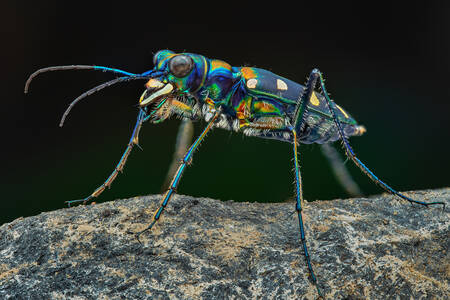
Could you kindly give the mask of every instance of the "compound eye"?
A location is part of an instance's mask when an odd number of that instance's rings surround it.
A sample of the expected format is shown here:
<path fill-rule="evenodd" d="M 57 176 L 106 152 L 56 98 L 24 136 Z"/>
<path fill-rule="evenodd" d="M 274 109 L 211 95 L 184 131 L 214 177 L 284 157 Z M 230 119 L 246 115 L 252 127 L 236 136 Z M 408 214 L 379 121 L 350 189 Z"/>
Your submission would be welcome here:
<path fill-rule="evenodd" d="M 169 65 L 170 71 L 174 76 L 179 77 L 183 77 L 187 75 L 192 71 L 194 64 L 193 60 L 190 56 L 184 55 L 177 55 L 170 60 Z"/>

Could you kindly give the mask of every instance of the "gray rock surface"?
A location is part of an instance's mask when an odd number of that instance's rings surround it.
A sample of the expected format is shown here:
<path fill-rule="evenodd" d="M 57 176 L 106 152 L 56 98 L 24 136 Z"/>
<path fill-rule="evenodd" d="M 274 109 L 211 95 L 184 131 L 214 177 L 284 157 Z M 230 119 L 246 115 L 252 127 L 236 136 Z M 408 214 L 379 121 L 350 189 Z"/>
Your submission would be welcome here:
<path fill-rule="evenodd" d="M 160 194 L 98 204 L 62 209 L 16 220 L 0 227 L 0 299 L 7 299 L 270 299 L 317 299 L 316 291 L 310 281 L 299 240 L 298 224 L 293 202 L 271 204 L 224 202 L 216 200 L 178 195 L 170 202 L 163 216 L 152 231 L 142 236 L 142 246 L 128 231 L 139 231 L 148 225 L 161 198 Z M 428 208 L 418 207 L 388 195 L 354 199 L 315 202 L 305 204 L 304 215 L 308 244 L 320 286 L 328 299 L 447 299 L 450 292 L 449 216 L 450 188 L 406 193 L 411 197 L 426 201 L 444 201 L 447 205 L 445 212 L 438 206 Z"/>

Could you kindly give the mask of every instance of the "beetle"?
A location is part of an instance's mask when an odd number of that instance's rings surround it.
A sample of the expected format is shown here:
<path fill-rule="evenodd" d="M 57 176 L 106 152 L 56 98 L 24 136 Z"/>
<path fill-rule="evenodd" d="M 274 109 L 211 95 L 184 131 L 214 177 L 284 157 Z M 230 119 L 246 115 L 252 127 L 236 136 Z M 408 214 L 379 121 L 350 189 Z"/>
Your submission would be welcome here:
<path fill-rule="evenodd" d="M 426 206 L 439 204 L 445 206 L 444 202 L 423 202 L 412 199 L 398 192 L 382 181 L 359 160 L 349 143 L 348 137 L 361 135 L 367 130 L 346 111 L 330 99 L 325 87 L 323 75 L 318 69 L 312 69 L 305 86 L 263 69 L 251 67 L 233 67 L 220 59 L 210 59 L 198 54 L 188 53 L 178 53 L 168 50 L 160 50 L 153 57 L 154 68 L 141 74 L 137 74 L 109 67 L 78 65 L 49 67 L 34 72 L 25 83 L 25 94 L 33 78 L 39 74 L 50 71 L 81 69 L 88 70 L 98 70 L 124 75 L 96 87 L 82 94 L 71 103 L 61 119 L 62 126 L 72 107 L 82 99 L 102 89 L 120 82 L 135 80 L 146 80 L 145 88 L 139 100 L 139 111 L 135 127 L 125 151 L 112 173 L 105 182 L 86 198 L 79 200 L 66 201 L 70 204 L 81 202 L 86 203 L 101 194 L 115 179 L 122 170 L 134 146 L 138 144 L 139 132 L 144 122 L 160 123 L 174 114 L 186 119 L 207 121 L 207 125 L 185 154 L 150 224 L 143 230 L 136 233 L 137 239 L 143 233 L 151 229 L 160 218 L 171 197 L 175 194 L 182 175 L 192 158 L 194 153 L 209 131 L 215 127 L 242 133 L 246 135 L 292 143 L 295 171 L 296 202 L 295 207 L 299 223 L 299 232 L 305 259 L 312 281 L 318 292 L 319 296 L 323 296 L 318 284 L 310 259 L 302 216 L 302 182 L 299 167 L 298 144 L 324 144 L 341 140 L 347 156 L 373 181 L 386 191 L 414 204 Z M 321 88 L 322 93 L 314 91 L 317 85 Z"/>

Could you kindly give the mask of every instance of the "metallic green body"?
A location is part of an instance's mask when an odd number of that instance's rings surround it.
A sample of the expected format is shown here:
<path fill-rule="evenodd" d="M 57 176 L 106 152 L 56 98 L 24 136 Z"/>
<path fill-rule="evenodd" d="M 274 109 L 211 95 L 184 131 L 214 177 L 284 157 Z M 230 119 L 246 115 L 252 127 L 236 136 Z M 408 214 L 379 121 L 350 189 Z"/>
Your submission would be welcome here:
<path fill-rule="evenodd" d="M 223 61 L 189 53 L 176 54 L 169 50 L 161 50 L 155 56 L 155 71 L 167 73 L 158 79 L 164 83 L 172 83 L 175 91 L 171 95 L 190 107 L 185 113 L 173 108 L 172 113 L 180 114 L 191 119 L 207 118 L 215 111 L 221 111 L 221 117 L 218 121 L 217 126 L 230 130 L 241 131 L 248 135 L 292 142 L 286 129 L 295 123 L 293 119 L 296 106 L 306 87 L 302 85 L 263 69 L 248 67 L 234 67 Z M 337 140 L 339 136 L 332 120 L 332 116 L 327 107 L 325 97 L 315 92 L 313 97 L 307 107 L 302 125 L 298 130 L 298 141 L 302 143 L 317 143 L 321 144 Z M 194 64 L 191 72 L 183 77 L 179 78 L 170 73 L 169 66 L 170 59 L 178 55 L 185 55 L 191 57 Z M 349 114 L 336 104 L 337 115 L 347 136 L 359 135 L 364 131 Z M 159 116 L 157 122 L 162 121 Z"/>

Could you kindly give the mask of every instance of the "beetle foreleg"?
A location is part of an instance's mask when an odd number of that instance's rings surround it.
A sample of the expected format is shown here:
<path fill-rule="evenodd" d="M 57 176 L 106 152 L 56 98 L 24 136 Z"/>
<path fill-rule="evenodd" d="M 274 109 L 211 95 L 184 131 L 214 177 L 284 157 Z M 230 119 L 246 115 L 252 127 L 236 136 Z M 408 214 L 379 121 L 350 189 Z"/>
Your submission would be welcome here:
<path fill-rule="evenodd" d="M 445 208 L 445 202 L 424 202 L 412 199 L 401 193 L 395 190 L 381 180 L 368 168 L 359 160 L 351 147 L 347 138 L 345 135 L 340 122 L 337 117 L 334 107 L 333 102 L 329 97 L 326 90 L 322 73 L 318 69 L 314 69 L 311 73 L 311 75 L 315 74 L 319 79 L 322 91 L 324 96 L 326 100 L 326 103 L 331 114 L 334 122 L 338 130 L 340 138 L 343 142 L 346 154 L 368 177 L 382 188 L 389 193 L 397 196 L 403 199 L 408 201 L 412 204 L 414 203 L 419 204 L 425 206 L 440 204 Z"/>
<path fill-rule="evenodd" d="M 116 84 L 120 82 L 124 82 L 134 80 L 148 79 L 147 77 L 143 77 L 143 76 L 138 75 L 136 76 L 129 76 L 119 77 L 115 79 L 109 81 L 95 87 L 85 92 L 78 97 L 70 103 L 70 104 L 64 113 L 61 119 L 59 126 L 63 127 L 66 118 L 70 112 L 73 107 L 82 99 L 95 93 L 105 88 Z"/>
<path fill-rule="evenodd" d="M 66 201 L 69 206 L 74 203 L 83 202 L 84 205 L 89 201 L 93 199 L 94 197 L 98 197 L 107 187 L 109 188 L 112 183 L 118 175 L 118 173 L 122 171 L 130 153 L 134 145 L 138 145 L 138 137 L 140 129 L 144 120 L 145 112 L 141 110 L 138 116 L 137 121 L 127 147 L 120 160 L 116 166 L 114 170 L 105 182 L 95 190 L 92 194 L 85 198 L 76 200 Z"/>
<path fill-rule="evenodd" d="M 219 116 L 219 112 L 217 112 L 209 122 L 207 126 L 202 133 L 191 146 L 185 155 L 179 167 L 172 180 L 169 188 L 165 194 L 160 206 L 154 215 L 153 220 L 148 227 L 141 231 L 136 233 L 136 236 L 139 242 L 139 236 L 143 233 L 151 229 L 154 225 L 159 219 L 164 210 L 172 196 L 175 193 L 184 170 L 186 166 L 191 160 L 193 154 L 203 140 L 210 129 L 212 129 L 214 123 Z"/>

